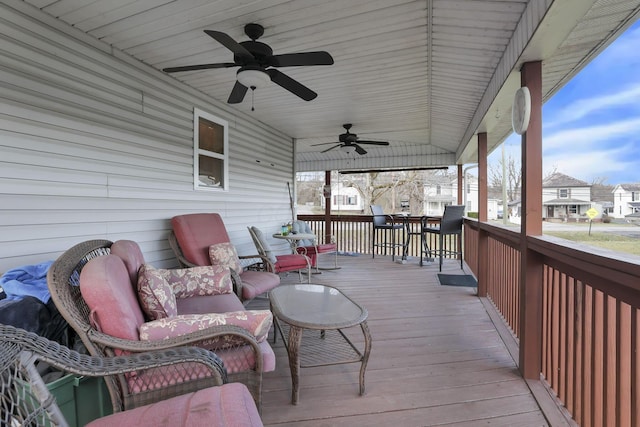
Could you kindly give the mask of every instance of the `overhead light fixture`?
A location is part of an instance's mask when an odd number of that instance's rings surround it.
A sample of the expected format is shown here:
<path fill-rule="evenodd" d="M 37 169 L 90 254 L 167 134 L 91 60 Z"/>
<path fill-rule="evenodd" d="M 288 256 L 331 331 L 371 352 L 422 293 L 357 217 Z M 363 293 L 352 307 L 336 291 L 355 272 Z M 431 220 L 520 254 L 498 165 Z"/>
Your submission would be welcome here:
<path fill-rule="evenodd" d="M 342 151 L 348 154 L 353 153 L 356 151 L 356 147 L 352 145 L 343 145 L 339 147 Z"/>
<path fill-rule="evenodd" d="M 241 68 L 237 73 L 237 81 L 241 84 L 248 88 L 253 89 L 261 88 L 266 86 L 270 83 L 271 79 L 269 75 L 264 71 L 260 69 L 253 69 Z"/>

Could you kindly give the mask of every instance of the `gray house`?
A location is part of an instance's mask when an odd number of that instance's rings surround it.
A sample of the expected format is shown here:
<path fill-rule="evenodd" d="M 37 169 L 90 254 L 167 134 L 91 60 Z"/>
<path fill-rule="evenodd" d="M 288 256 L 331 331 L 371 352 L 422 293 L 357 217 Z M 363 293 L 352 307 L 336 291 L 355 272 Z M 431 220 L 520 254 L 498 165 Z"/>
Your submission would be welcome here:
<path fill-rule="evenodd" d="M 560 219 L 564 221 L 572 220 L 576 221 L 585 216 L 585 212 L 591 207 L 591 185 L 586 182 L 577 179 L 561 173 L 556 172 L 544 179 L 542 184 L 543 190 L 543 218 L 550 219 Z"/>

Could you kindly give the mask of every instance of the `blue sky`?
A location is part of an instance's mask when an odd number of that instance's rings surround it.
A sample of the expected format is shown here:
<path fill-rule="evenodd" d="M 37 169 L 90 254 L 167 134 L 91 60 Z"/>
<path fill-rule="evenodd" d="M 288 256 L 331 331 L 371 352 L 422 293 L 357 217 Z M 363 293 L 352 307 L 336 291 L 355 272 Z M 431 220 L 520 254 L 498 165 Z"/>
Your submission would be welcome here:
<path fill-rule="evenodd" d="M 624 33 L 550 99 L 543 105 L 543 175 L 554 169 L 560 172 L 591 183 L 596 178 L 604 176 L 609 184 L 640 182 L 640 20 Z M 520 136 L 513 134 L 505 141 L 507 149 L 516 159 L 520 158 Z M 501 155 L 501 149 L 496 149 L 489 158 L 490 165 L 496 163 Z"/>

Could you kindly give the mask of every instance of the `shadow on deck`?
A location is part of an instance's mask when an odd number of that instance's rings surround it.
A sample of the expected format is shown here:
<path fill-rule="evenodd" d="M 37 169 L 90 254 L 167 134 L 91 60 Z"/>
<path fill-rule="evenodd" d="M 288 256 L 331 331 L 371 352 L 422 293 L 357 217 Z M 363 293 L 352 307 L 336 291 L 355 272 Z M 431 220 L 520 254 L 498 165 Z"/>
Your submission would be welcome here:
<path fill-rule="evenodd" d="M 300 401 L 297 406 L 291 405 L 291 382 L 286 351 L 280 338 L 274 346 L 277 359 L 277 370 L 264 375 L 262 419 L 266 426 L 421 426 L 443 425 L 472 426 L 489 424 L 493 426 L 538 426 L 548 424 L 498 333 L 475 288 L 439 285 L 437 263 L 419 267 L 417 258 L 403 264 L 393 263 L 390 257 L 377 257 L 373 261 L 369 255 L 339 257 L 340 270 L 326 271 L 312 277 L 312 282 L 336 286 L 368 310 L 373 346 L 366 374 L 366 395 L 358 396 L 359 363 L 302 369 L 300 381 Z M 462 273 L 456 260 L 446 260 L 442 273 Z M 346 331 L 359 346 L 363 344 L 360 328 L 356 327 Z M 268 308 L 267 300 L 256 300 L 248 308 Z M 297 283 L 297 273 L 283 278 L 283 283 Z"/>

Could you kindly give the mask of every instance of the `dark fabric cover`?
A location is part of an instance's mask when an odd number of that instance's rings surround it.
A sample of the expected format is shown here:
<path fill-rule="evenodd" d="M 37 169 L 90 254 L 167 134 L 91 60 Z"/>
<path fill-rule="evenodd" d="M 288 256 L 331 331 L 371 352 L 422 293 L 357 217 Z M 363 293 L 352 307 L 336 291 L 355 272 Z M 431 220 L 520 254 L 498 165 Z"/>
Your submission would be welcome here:
<path fill-rule="evenodd" d="M 21 328 L 65 345 L 67 345 L 67 331 L 68 325 L 55 306 L 51 299 L 46 305 L 37 298 L 32 296 L 26 296 L 20 299 L 12 300 L 4 299 L 0 301 L 0 323 Z"/>

